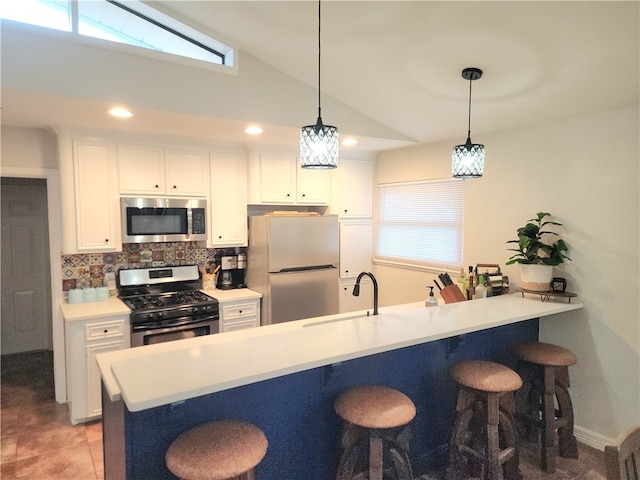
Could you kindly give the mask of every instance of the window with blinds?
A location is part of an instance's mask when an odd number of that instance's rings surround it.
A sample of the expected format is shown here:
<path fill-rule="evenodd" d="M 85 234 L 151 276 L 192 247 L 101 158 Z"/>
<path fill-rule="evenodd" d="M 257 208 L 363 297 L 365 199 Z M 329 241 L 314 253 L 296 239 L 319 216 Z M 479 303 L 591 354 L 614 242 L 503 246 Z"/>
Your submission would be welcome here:
<path fill-rule="evenodd" d="M 463 252 L 464 182 L 456 179 L 438 180 L 377 185 L 376 193 L 375 252 L 374 258 L 377 262 L 420 267 L 428 267 L 439 270 L 450 270 L 459 271 L 462 266 Z"/>

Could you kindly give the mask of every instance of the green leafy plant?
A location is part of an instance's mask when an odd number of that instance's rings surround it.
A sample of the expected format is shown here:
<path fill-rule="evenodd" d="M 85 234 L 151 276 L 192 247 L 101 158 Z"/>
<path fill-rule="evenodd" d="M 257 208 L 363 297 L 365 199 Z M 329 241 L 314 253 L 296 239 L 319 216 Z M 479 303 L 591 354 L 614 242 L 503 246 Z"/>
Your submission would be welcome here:
<path fill-rule="evenodd" d="M 552 226 L 560 226 L 563 224 L 544 219 L 552 214 L 543 212 L 538 212 L 536 218 L 529 219 L 525 226 L 517 229 L 518 239 L 506 242 L 518 244 L 518 248 L 512 248 L 507 250 L 518 252 L 510 257 L 505 265 L 511 265 L 515 263 L 526 264 L 533 264 L 557 266 L 567 260 L 571 260 L 564 252 L 568 252 L 568 248 L 564 241 L 560 239 L 552 243 L 545 243 L 542 235 L 559 236 L 556 232 L 545 230 L 545 227 Z"/>

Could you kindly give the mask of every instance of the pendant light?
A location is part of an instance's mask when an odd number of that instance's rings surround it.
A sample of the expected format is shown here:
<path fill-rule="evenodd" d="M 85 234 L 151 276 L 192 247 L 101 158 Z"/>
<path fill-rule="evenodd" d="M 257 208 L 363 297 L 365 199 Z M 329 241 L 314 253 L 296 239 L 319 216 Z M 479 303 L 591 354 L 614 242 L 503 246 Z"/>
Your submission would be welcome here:
<path fill-rule="evenodd" d="M 469 67 L 462 70 L 462 77 L 469 81 L 469 97 L 468 136 L 465 144 L 458 145 L 454 148 L 452 156 L 452 169 L 453 177 L 460 178 L 475 178 L 482 177 L 483 173 L 485 156 L 484 145 L 472 143 L 470 137 L 471 105 L 471 85 L 473 81 L 481 78 L 483 71 L 477 68 Z"/>
<path fill-rule="evenodd" d="M 321 116 L 320 88 L 321 56 L 321 6 L 319 0 L 318 3 L 318 117 L 315 125 L 309 125 L 301 127 L 300 144 L 300 162 L 302 168 L 313 169 L 327 169 L 336 168 L 338 164 L 338 131 L 337 127 L 323 124 Z"/>

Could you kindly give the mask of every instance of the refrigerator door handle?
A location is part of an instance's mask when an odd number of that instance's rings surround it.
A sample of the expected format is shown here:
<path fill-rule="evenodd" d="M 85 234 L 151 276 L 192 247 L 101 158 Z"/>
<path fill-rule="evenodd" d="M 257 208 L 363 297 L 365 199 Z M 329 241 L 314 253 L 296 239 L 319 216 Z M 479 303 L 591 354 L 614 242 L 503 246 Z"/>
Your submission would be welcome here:
<path fill-rule="evenodd" d="M 308 267 L 301 267 L 287 268 L 281 269 L 276 272 L 272 272 L 275 273 L 279 273 L 298 272 L 302 271 L 321 270 L 328 269 L 337 268 L 336 266 L 329 264 L 325 265 L 321 265 Z"/>

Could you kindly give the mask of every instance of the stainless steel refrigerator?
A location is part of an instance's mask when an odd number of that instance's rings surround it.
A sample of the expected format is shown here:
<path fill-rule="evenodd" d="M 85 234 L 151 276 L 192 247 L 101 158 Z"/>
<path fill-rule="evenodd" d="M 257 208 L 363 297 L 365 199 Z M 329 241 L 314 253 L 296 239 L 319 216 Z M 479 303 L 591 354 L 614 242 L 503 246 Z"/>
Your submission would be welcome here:
<path fill-rule="evenodd" d="M 338 219 L 336 215 L 316 216 L 304 216 L 300 215 L 284 216 L 277 215 L 271 216 L 249 216 L 249 239 L 248 258 L 245 282 L 249 288 L 262 293 L 262 325 L 278 323 L 312 317 L 338 313 L 339 271 L 339 228 Z"/>

